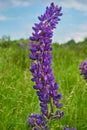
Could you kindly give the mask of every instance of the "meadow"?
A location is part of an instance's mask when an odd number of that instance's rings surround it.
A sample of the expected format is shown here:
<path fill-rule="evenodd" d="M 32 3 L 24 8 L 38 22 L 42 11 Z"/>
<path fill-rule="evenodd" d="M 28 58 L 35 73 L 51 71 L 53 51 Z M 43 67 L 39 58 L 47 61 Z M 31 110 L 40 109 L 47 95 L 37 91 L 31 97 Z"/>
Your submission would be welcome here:
<path fill-rule="evenodd" d="M 33 84 L 35 84 L 31 81 L 32 75 L 29 70 L 31 61 L 29 58 L 29 51 L 28 40 L 23 41 L 25 40 L 21 39 L 23 40 L 8 41 L 0 42 L 0 130 L 30 130 L 30 129 L 27 125 L 26 121 L 28 117 L 28 115 L 34 112 L 39 113 L 40 113 L 39 104 L 39 102 L 35 91 L 33 88 Z M 53 121 L 50 123 L 51 129 L 52 130 L 62 130 L 63 125 L 64 126 L 75 127 L 79 130 L 87 130 L 87 84 L 83 77 L 80 73 L 79 67 L 80 63 L 87 59 L 87 38 L 82 42 L 76 43 L 72 40 L 64 44 L 53 43 L 52 45 L 53 49 L 52 55 L 53 55 L 52 65 L 54 74 L 59 86 L 59 92 L 62 93 L 62 98 L 61 102 L 65 104 L 61 110 L 63 110 L 65 114 L 61 119 L 57 121 Z M 20 47 L 20 43 L 24 44 L 25 41 L 27 44 L 26 46 Z"/>

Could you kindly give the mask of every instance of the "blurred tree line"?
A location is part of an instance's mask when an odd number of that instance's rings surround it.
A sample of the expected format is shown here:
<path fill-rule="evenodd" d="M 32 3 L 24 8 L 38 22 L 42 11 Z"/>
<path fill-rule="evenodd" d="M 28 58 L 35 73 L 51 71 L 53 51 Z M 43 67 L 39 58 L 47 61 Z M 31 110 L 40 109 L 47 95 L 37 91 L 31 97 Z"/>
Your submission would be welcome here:
<path fill-rule="evenodd" d="M 18 40 L 11 40 L 10 36 L 4 35 L 0 38 L 0 47 L 4 48 L 15 45 L 23 44 L 24 43 L 25 45 L 25 41 L 27 44 L 29 41 L 29 39 L 26 39 L 26 40 L 22 38 Z"/>
<path fill-rule="evenodd" d="M 24 39 L 22 38 L 18 40 L 11 40 L 10 36 L 4 35 L 3 35 L 0 40 L 0 47 L 5 48 L 10 46 L 14 46 L 12 45 L 17 46 L 15 45 L 22 47 L 22 48 L 28 45 L 29 45 L 29 39 Z M 77 42 L 76 43 L 74 39 L 72 39 L 70 40 L 65 43 L 62 44 L 62 46 L 67 47 L 72 47 L 70 48 L 78 46 L 83 45 L 87 46 L 87 36 L 83 41 Z M 61 45 L 61 44 L 57 42 L 53 44 Z"/>

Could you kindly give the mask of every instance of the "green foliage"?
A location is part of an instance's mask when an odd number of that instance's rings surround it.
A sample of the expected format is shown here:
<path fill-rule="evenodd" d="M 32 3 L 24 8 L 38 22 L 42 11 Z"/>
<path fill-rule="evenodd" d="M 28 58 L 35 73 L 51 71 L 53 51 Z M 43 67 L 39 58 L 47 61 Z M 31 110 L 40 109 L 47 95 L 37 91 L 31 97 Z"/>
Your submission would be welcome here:
<path fill-rule="evenodd" d="M 10 43 L 11 43 L 10 40 L 10 36 L 7 36 L 6 35 L 2 36 L 2 38 L 0 40 L 0 47 L 6 48 L 4 47 L 9 47 Z"/>
<path fill-rule="evenodd" d="M 28 40 L 24 42 L 26 42 L 27 43 L 25 47 L 21 48 L 20 47 L 19 45 L 21 42 L 24 43 L 23 39 L 22 39 L 18 41 L 10 41 L 10 43 L 8 47 L 2 46 L 0 46 L 0 130 L 29 130 L 31 129 L 27 127 L 26 122 L 28 115 L 34 111 L 39 114 L 39 102 L 35 92 L 33 89 L 33 84 L 31 81 L 32 76 L 29 70 L 30 65 L 31 61 L 29 59 L 28 45 Z M 82 76 L 80 76 L 79 65 L 82 61 L 87 60 L 87 39 L 85 39 L 84 42 L 79 42 L 78 44 L 74 43 L 73 44 L 69 43 L 69 44 L 60 45 L 56 43 L 52 44 L 53 50 L 53 61 L 52 65 L 54 73 L 54 74 L 59 85 L 59 92 L 63 94 L 62 101 L 60 102 L 64 102 L 64 106 L 62 109 L 65 113 L 64 117 L 60 120 L 55 122 L 56 121 L 51 121 L 50 126 L 51 126 L 51 130 L 58 130 L 58 129 L 62 130 L 63 126 L 68 126 L 72 127 L 72 126 L 77 128 L 77 130 L 86 130 L 87 128 L 87 113 L 86 115 L 87 107 L 87 84 L 84 80 Z"/>

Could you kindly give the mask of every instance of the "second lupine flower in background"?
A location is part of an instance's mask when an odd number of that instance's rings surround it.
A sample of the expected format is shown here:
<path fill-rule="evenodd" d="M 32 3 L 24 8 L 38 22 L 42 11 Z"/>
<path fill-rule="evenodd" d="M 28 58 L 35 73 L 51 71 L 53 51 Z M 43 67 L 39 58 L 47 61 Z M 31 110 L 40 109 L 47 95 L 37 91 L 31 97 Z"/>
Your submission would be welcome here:
<path fill-rule="evenodd" d="M 87 81 L 87 61 L 85 61 L 81 63 L 79 69 L 80 67 L 81 73 L 79 74 L 83 75 L 85 80 Z"/>

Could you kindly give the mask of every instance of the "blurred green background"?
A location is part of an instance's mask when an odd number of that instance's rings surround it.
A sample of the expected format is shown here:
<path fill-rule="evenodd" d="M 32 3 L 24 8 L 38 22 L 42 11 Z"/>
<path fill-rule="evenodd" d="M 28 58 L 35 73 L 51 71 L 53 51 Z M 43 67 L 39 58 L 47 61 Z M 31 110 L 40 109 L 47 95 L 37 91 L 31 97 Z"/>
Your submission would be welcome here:
<path fill-rule="evenodd" d="M 29 58 L 29 40 L 27 39 L 25 40 L 23 39 L 11 41 L 9 36 L 3 36 L 1 40 L 0 41 L 0 130 L 26 130 L 31 129 L 27 127 L 26 121 L 28 117 L 28 115 L 34 112 L 36 113 L 40 113 L 39 104 L 38 98 L 37 98 L 35 90 L 33 88 L 33 84 L 31 80 L 32 76 L 32 75 L 29 71 L 31 61 Z M 77 128 L 77 130 L 87 130 L 87 84 L 82 75 L 81 77 L 79 67 L 80 63 L 87 59 L 87 38 L 85 38 L 83 42 L 79 42 L 77 43 L 76 44 L 74 40 L 71 40 L 64 44 L 54 43 L 52 43 L 53 50 L 52 53 L 53 57 L 52 64 L 53 71 L 57 81 L 59 85 L 59 93 L 62 93 L 63 96 L 61 102 L 65 103 L 62 109 L 63 110 L 65 114 L 63 118 L 58 121 L 51 122 L 50 126 L 52 130 L 59 130 L 57 129 L 63 130 L 61 129 L 65 126 L 73 127 L 72 126 Z"/>

